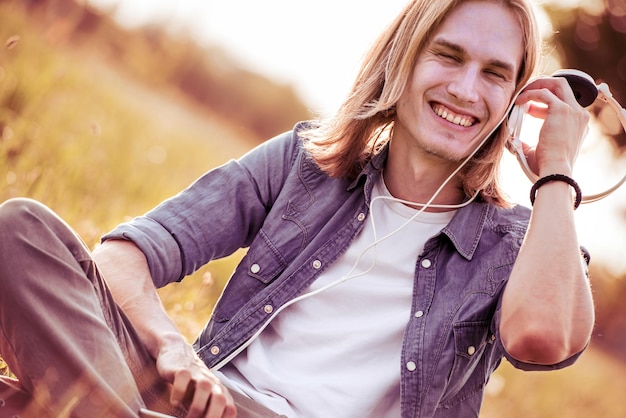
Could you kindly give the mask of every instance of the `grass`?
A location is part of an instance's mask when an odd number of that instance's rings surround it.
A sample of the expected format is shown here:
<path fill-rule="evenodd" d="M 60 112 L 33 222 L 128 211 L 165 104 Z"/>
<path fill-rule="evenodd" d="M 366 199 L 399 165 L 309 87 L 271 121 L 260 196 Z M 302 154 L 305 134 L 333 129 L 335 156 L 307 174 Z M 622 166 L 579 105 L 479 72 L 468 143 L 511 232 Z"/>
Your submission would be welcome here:
<path fill-rule="evenodd" d="M 621 418 L 626 416 L 626 403 L 622 400 L 626 390 L 626 366 L 600 350 L 590 347 L 573 366 L 559 371 L 543 372 L 522 372 L 513 368 L 508 362 L 504 362 L 492 377 L 486 392 L 484 406 L 481 412 L 480 418 L 572 418 Z"/>
<path fill-rule="evenodd" d="M 61 46 L 52 48 L 36 29 L 27 24 L 25 17 L 5 4 L 0 4 L 0 15 L 5 23 L 0 28 L 0 42 L 19 39 L 0 51 L 0 157 L 0 201 L 19 196 L 34 198 L 49 206 L 74 227 L 89 246 L 96 246 L 100 236 L 118 223 L 143 213 L 185 187 L 204 172 L 248 150 L 254 140 L 229 123 L 166 89 L 158 91 L 146 88 L 132 78 L 117 70 L 114 64 L 84 50 Z M 177 316 L 184 316 L 193 302 L 195 315 L 202 311 L 202 319 L 179 321 L 186 336 L 192 338 L 201 326 L 185 325 L 194 322 L 202 323 L 208 315 L 238 256 L 208 265 L 184 283 L 161 290 L 166 306 Z M 199 282 L 204 284 L 202 293 L 188 290 Z"/>
<path fill-rule="evenodd" d="M 0 201 L 17 196 L 26 196 L 40 200 L 56 211 L 73 226 L 90 246 L 96 246 L 100 236 L 120 222 L 147 211 L 162 200 L 178 192 L 205 171 L 241 154 L 250 148 L 253 140 L 230 121 L 197 107 L 167 88 L 152 90 L 116 69 L 116 63 L 106 61 L 88 49 L 76 49 L 63 45 L 51 45 L 25 16 L 0 1 L 0 130 Z M 548 418 L 625 417 L 626 370 L 624 364 L 592 347 L 575 366 L 559 372 L 541 373 L 522 373 L 505 363 L 494 375 L 486 393 L 482 418 L 517 417 Z M 160 290 L 165 305 L 184 335 L 191 341 L 205 323 L 218 296 L 240 254 L 213 262 L 183 281 Z M 9 48 L 2 44 L 18 35 L 20 39 Z M 7 372 L 0 358 L 0 373 Z"/>

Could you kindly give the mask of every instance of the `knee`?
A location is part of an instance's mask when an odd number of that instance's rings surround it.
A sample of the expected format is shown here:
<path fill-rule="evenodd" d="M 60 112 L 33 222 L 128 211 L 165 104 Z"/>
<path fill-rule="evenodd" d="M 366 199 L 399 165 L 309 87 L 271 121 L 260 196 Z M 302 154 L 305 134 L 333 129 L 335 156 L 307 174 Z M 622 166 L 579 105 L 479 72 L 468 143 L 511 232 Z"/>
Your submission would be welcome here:
<path fill-rule="evenodd" d="M 0 283 L 2 287 L 1 293 L 7 292 L 5 280 L 11 279 L 15 276 L 15 272 L 20 270 L 24 258 L 22 255 L 31 240 L 30 237 L 39 234 L 39 228 L 34 226 L 36 222 L 32 222 L 38 217 L 34 213 L 41 211 L 44 206 L 37 202 L 31 199 L 19 198 L 14 198 L 6 201 L 0 205 Z"/>
<path fill-rule="evenodd" d="M 46 253 L 58 245 L 67 249 L 77 258 L 90 259 L 90 252 L 78 235 L 69 225 L 54 212 L 43 204 L 35 200 L 26 198 L 15 198 L 6 201 L 0 205 L 0 259 L 10 259 L 12 253 L 19 250 L 19 248 L 27 249 L 39 248 Z"/>
<path fill-rule="evenodd" d="M 54 259 L 63 260 L 61 264 L 67 263 L 71 260 L 85 260 L 90 259 L 90 253 L 81 240 L 67 224 L 51 210 L 43 204 L 31 199 L 18 198 L 7 201 L 0 205 L 0 283 L 17 275 L 24 277 L 23 272 L 27 266 L 42 266 Z"/>
<path fill-rule="evenodd" d="M 74 238 L 73 232 L 65 222 L 46 206 L 36 200 L 25 198 L 15 198 L 6 201 L 0 205 L 0 252 L 5 253 L 0 255 L 5 259 L 15 250 L 15 246 L 23 243 L 46 242 L 57 238 L 63 242 L 69 238 Z"/>
<path fill-rule="evenodd" d="M 10 234 L 20 230 L 25 226 L 32 223 L 32 219 L 39 213 L 48 212 L 50 211 L 42 204 L 32 199 L 24 198 L 14 198 L 4 202 L 0 206 L 0 235 L 3 239 L 9 236 Z"/>

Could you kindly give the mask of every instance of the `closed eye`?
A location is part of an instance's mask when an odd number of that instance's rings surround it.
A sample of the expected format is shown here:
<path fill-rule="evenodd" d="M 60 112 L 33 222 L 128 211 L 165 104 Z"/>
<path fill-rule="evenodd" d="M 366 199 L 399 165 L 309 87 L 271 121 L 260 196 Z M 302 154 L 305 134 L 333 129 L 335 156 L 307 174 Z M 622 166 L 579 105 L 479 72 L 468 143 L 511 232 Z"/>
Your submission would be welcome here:
<path fill-rule="evenodd" d="M 435 38 L 430 45 L 430 51 L 436 56 L 447 62 L 453 62 L 462 63 L 467 57 L 467 50 L 458 44 L 442 38 Z M 516 68 L 513 63 L 495 58 L 485 62 L 485 72 L 505 82 L 510 82 L 514 80 L 516 72 Z"/>
<path fill-rule="evenodd" d="M 463 60 L 459 57 L 458 56 L 442 52 L 441 52 L 437 54 L 438 56 L 447 61 L 449 61 L 457 63 L 461 63 L 462 61 Z"/>
<path fill-rule="evenodd" d="M 490 75 L 494 76 L 501 79 L 505 81 L 509 80 L 508 79 L 505 75 L 497 71 L 491 70 L 487 70 L 486 73 Z"/>
<path fill-rule="evenodd" d="M 484 71 L 486 72 L 485 73 L 502 81 L 507 82 L 511 81 L 511 76 L 508 71 L 505 70 L 501 71 L 497 69 L 488 69 Z"/>

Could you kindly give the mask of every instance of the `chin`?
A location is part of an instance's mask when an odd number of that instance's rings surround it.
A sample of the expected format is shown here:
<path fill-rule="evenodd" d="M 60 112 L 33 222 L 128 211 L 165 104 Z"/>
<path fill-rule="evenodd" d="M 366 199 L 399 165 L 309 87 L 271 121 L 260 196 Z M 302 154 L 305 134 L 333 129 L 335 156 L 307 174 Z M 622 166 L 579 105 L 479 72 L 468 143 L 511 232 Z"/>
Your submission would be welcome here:
<path fill-rule="evenodd" d="M 461 162 L 465 159 L 471 154 L 472 150 L 464 149 L 459 149 L 453 146 L 455 144 L 435 144 L 425 149 L 425 150 L 429 155 L 437 157 L 445 161 L 450 162 Z"/>

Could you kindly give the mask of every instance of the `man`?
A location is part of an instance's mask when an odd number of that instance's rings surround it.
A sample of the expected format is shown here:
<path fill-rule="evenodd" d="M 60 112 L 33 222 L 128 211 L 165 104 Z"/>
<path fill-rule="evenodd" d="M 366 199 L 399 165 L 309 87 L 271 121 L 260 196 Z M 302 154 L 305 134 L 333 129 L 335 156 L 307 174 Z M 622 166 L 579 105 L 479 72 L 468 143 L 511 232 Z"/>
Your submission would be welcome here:
<path fill-rule="evenodd" d="M 143 406 L 177 416 L 234 417 L 236 404 L 240 416 L 425 417 L 477 417 L 485 384 L 503 356 L 522 370 L 548 370 L 571 365 L 589 342 L 594 318 L 592 300 L 573 221 L 572 169 L 588 119 L 564 79 L 537 79 L 517 96 L 537 66 L 539 40 L 532 12 L 526 0 L 411 1 L 373 47 L 347 100 L 332 121 L 299 125 L 240 158 L 210 172 L 173 199 L 107 234 L 92 258 L 67 227 L 39 204 L 22 200 L 7 202 L 1 210 L 2 244 L 0 317 L 5 337 L 0 349 L 34 400 L 56 413 L 82 416 L 135 416 Z M 248 252 L 232 276 L 210 320 L 192 348 L 185 341 L 162 308 L 155 288 L 180 279 L 209 261 L 248 246 Z M 518 104 L 531 103 L 530 113 L 545 120 L 537 147 L 525 151 L 542 180 L 533 190 L 533 211 L 508 204 L 497 184 L 497 169 L 507 132 L 500 125 L 513 99 Z"/>

